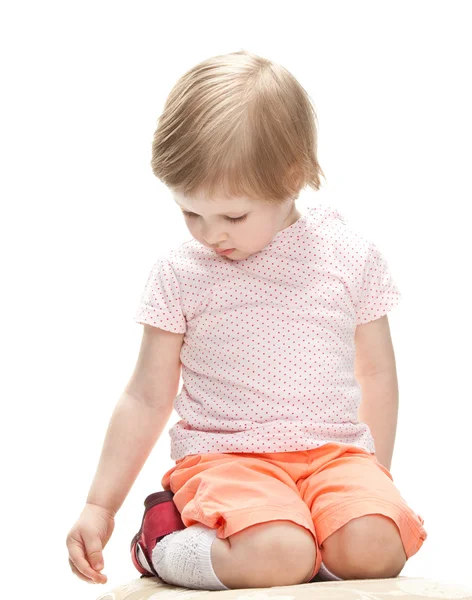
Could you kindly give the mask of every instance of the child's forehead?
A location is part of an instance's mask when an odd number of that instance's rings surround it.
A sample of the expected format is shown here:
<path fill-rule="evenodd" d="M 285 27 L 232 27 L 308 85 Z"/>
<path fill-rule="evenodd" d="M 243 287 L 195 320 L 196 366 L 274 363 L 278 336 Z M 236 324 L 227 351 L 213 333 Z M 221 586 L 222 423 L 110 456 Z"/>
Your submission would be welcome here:
<path fill-rule="evenodd" d="M 209 214 L 227 214 L 228 211 L 235 212 L 240 212 L 255 208 L 255 200 L 243 196 L 227 198 L 216 196 L 209 198 L 204 197 L 203 194 L 190 196 L 177 192 L 173 192 L 174 201 L 182 208 L 190 211 L 199 209 Z"/>

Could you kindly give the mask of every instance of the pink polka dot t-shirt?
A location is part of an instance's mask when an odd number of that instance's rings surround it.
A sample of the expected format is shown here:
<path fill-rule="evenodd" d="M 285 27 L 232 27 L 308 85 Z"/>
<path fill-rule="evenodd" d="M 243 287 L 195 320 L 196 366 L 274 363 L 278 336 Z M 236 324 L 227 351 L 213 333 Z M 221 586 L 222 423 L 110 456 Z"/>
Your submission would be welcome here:
<path fill-rule="evenodd" d="M 280 231 L 265 248 L 243 260 L 234 260 L 218 255 L 195 240 L 183 244 L 157 260 L 152 268 L 135 317 L 136 323 L 147 324 L 172 332 L 185 333 L 180 355 L 183 385 L 173 404 L 181 420 L 170 429 L 172 459 L 176 461 L 190 454 L 246 452 L 269 453 L 312 449 L 329 442 L 352 444 L 374 453 L 374 442 L 368 426 L 358 420 L 357 413 L 361 398 L 361 390 L 354 376 L 355 362 L 355 326 L 381 317 L 398 304 L 400 295 L 385 260 L 376 245 L 348 226 L 336 209 L 325 204 L 307 209 L 295 223 Z"/>

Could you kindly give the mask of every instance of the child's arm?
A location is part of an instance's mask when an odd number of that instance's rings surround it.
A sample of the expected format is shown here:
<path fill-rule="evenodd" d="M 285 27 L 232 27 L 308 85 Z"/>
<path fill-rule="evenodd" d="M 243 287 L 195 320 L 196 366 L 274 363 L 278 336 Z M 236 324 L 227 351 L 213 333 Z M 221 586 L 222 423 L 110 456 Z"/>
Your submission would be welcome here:
<path fill-rule="evenodd" d="M 359 420 L 369 426 L 374 440 L 377 460 L 390 471 L 395 441 L 398 412 L 398 384 L 394 351 L 390 333 L 387 314 L 380 318 L 357 326 L 355 335 L 356 353 L 355 376 L 361 388 L 362 394 L 361 404 L 358 412 Z"/>
<path fill-rule="evenodd" d="M 383 372 L 366 376 L 360 378 L 359 382 L 362 392 L 362 401 L 358 412 L 359 420 L 368 425 L 374 439 L 376 456 L 379 462 L 390 471 L 396 434 L 398 411 L 398 384 L 395 366 Z"/>
<path fill-rule="evenodd" d="M 119 510 L 169 419 L 173 408 L 173 402 L 178 390 L 181 369 L 180 352 L 184 334 L 177 334 L 144 324 L 143 336 L 137 364 L 132 376 L 114 410 L 107 430 L 97 470 L 87 498 L 87 504 L 99 505 L 114 514 Z"/>

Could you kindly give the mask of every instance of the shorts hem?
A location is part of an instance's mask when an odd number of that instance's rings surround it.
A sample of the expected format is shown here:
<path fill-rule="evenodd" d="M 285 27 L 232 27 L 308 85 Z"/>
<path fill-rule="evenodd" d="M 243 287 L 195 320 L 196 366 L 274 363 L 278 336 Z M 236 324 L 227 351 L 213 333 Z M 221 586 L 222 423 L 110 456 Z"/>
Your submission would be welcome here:
<path fill-rule="evenodd" d="M 275 505 L 265 505 L 258 507 L 254 507 L 250 509 L 244 508 L 229 511 L 225 511 L 224 516 L 226 522 L 218 527 L 218 532 L 217 537 L 224 539 L 241 531 L 252 525 L 277 520 L 288 520 L 300 525 L 311 531 L 316 540 L 316 534 L 314 526 L 311 520 L 294 510 L 287 510 Z M 199 505 L 195 505 L 196 512 L 195 516 L 199 521 L 208 526 L 208 520 Z M 227 522 L 233 518 L 236 517 L 237 523 L 231 524 Z"/>
<path fill-rule="evenodd" d="M 407 560 L 417 552 L 421 547 L 427 536 L 426 532 L 420 523 L 413 520 L 412 516 L 402 507 L 394 503 L 374 497 L 367 497 L 362 499 L 348 500 L 334 507 L 330 507 L 323 512 L 321 518 L 316 518 L 316 526 L 318 534 L 320 547 L 326 538 L 352 519 L 371 514 L 381 514 L 392 519 L 399 529 Z M 413 539 L 406 547 L 405 543 L 405 528 L 407 528 Z M 363 505 L 359 515 L 355 510 L 353 517 L 352 507 L 357 504 Z M 333 530 L 332 526 L 333 522 L 338 526 Z M 399 513 L 402 518 L 397 522 Z M 345 519 L 346 515 L 350 517 L 347 521 Z M 348 511 L 348 515 L 344 514 Z M 324 523 L 328 520 L 328 524 Z"/>

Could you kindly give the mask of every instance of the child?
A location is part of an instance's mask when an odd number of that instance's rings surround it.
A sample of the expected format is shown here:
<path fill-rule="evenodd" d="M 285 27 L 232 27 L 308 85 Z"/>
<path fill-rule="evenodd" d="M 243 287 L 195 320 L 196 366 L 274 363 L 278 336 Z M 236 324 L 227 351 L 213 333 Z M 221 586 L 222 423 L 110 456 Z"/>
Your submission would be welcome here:
<path fill-rule="evenodd" d="M 317 161 L 316 115 L 304 89 L 285 68 L 244 51 L 205 60 L 185 74 L 170 93 L 153 140 L 152 172 L 170 189 L 193 238 L 157 260 L 150 273 L 135 320 L 145 326 L 137 366 L 112 417 L 97 471 L 84 511 L 67 538 L 71 568 L 80 578 L 104 583 L 102 551 L 113 531 L 115 516 L 175 408 L 181 419 L 170 431 L 174 466 L 162 478 L 163 491 L 147 497 L 141 527 L 131 543 L 132 561 L 143 576 L 158 576 L 166 582 L 189 588 L 213 590 L 291 585 L 318 579 L 395 578 L 427 538 L 422 519 L 403 500 L 389 471 L 396 428 L 397 390 L 395 363 L 386 314 L 399 302 L 400 294 L 379 249 L 345 224 L 338 210 L 320 204 L 301 213 L 294 204 L 305 185 L 318 191 L 323 173 Z M 177 395 L 181 367 L 183 387 Z"/>

